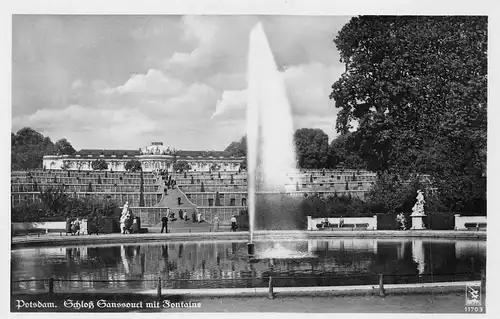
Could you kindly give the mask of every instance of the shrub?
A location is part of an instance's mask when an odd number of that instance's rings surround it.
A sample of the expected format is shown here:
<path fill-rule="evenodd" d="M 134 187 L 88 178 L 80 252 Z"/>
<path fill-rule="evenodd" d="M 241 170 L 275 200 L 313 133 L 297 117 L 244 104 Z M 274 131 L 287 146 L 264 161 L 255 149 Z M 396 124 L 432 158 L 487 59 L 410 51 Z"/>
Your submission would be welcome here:
<path fill-rule="evenodd" d="M 101 159 L 96 159 L 98 160 L 93 161 L 91 165 L 92 169 L 95 170 L 107 170 L 108 168 L 108 164 L 105 160 Z"/>
<path fill-rule="evenodd" d="M 187 162 L 183 161 L 175 161 L 173 165 L 173 170 L 177 172 L 182 173 L 185 171 L 187 171 L 191 170 L 191 167 Z"/>
<path fill-rule="evenodd" d="M 137 160 L 133 159 L 129 161 L 125 164 L 125 170 L 131 172 L 135 172 L 140 171 L 142 170 L 142 166 L 140 162 Z"/>

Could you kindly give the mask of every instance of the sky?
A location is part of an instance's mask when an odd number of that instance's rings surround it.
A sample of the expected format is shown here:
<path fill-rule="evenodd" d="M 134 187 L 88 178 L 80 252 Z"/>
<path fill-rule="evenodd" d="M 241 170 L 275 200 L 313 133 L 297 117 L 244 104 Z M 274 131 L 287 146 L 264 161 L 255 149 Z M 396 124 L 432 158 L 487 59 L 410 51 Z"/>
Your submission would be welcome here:
<path fill-rule="evenodd" d="M 332 139 L 336 136 L 335 125 L 337 110 L 329 97 L 331 86 L 345 70 L 333 41 L 338 31 L 350 20 L 350 16 L 252 16 L 248 15 L 208 16 L 153 15 L 145 16 L 103 16 L 13 15 L 12 23 L 12 132 L 24 127 L 31 127 L 54 141 L 66 137 L 76 149 L 88 148 L 101 149 L 140 149 L 155 141 L 162 141 L 165 145 L 182 150 L 222 150 L 233 141 L 239 140 L 245 133 L 245 97 L 249 32 L 258 22 L 262 22 L 277 64 L 283 75 L 292 109 L 295 128 L 320 128 Z"/>

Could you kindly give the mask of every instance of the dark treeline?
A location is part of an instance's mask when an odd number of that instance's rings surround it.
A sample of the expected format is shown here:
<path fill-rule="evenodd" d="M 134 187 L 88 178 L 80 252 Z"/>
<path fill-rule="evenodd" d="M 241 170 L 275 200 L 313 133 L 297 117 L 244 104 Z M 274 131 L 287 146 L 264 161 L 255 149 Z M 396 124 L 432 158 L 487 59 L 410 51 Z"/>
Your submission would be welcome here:
<path fill-rule="evenodd" d="M 40 191 L 40 202 L 33 203 L 29 202 L 22 203 L 11 207 L 12 222 L 37 222 L 50 219 L 59 220 L 69 217 L 73 217 L 88 218 L 114 216 L 119 215 L 119 203 L 109 200 L 101 200 L 92 197 L 78 198 L 69 193 L 65 192 L 62 185 L 56 185 L 43 191 Z"/>
<path fill-rule="evenodd" d="M 329 143 L 327 134 L 321 129 L 302 128 L 296 130 L 294 134 L 294 138 L 297 158 L 299 167 L 305 169 L 331 169 L 339 167 L 358 169 L 364 169 L 367 165 L 360 156 L 358 152 L 348 148 L 347 139 L 352 133 L 345 134 L 338 137 Z M 246 135 L 238 141 L 233 142 L 228 145 L 225 150 L 235 156 L 246 156 L 247 152 L 246 139 Z"/>
<path fill-rule="evenodd" d="M 40 133 L 30 128 L 26 127 L 21 129 L 16 133 L 11 133 L 11 170 L 20 170 L 41 169 L 43 164 L 42 160 L 44 155 L 71 155 L 75 153 L 75 150 L 70 143 L 64 137 L 53 143 L 49 137 L 45 137 Z"/>

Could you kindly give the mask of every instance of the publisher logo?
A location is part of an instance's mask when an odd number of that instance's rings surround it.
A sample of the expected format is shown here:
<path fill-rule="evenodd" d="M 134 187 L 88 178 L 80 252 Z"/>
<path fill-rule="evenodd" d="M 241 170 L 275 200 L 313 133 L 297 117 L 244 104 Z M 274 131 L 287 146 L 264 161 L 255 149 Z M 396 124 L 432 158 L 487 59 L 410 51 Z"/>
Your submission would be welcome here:
<path fill-rule="evenodd" d="M 467 283 L 466 288 L 466 300 L 465 305 L 468 306 L 481 306 L 481 286 L 478 284 L 472 285 Z"/>

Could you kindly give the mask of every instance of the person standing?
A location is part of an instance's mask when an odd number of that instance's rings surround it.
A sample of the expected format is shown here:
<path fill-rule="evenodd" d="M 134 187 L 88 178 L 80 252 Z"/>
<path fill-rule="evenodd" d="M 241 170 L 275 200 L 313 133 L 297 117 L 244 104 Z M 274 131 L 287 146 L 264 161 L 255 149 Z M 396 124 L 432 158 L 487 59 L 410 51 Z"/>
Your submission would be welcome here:
<path fill-rule="evenodd" d="M 196 221 L 196 213 L 193 209 L 192 216 L 192 222 L 195 223 Z"/>
<path fill-rule="evenodd" d="M 80 222 L 79 218 L 77 218 L 74 223 L 73 226 L 73 231 L 74 233 L 79 235 L 80 233 Z"/>
<path fill-rule="evenodd" d="M 163 216 L 161 220 L 162 220 L 162 225 L 161 232 L 162 234 L 164 229 L 165 229 L 165 233 L 167 233 L 168 229 L 167 227 L 168 219 L 166 216 Z"/>
<path fill-rule="evenodd" d="M 238 226 L 237 225 L 237 221 L 235 215 L 233 215 L 231 219 L 231 229 L 234 233 L 235 232 Z"/>
<path fill-rule="evenodd" d="M 133 233 L 139 233 L 140 230 L 138 218 L 136 215 L 133 219 L 132 229 Z"/>

